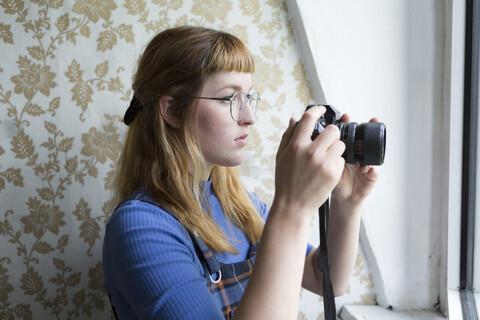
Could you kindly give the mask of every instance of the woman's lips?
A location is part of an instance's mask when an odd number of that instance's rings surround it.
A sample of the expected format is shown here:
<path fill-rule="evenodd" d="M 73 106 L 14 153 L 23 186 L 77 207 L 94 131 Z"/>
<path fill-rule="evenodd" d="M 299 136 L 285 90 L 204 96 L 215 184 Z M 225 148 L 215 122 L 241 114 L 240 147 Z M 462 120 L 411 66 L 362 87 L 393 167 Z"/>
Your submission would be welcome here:
<path fill-rule="evenodd" d="M 245 146 L 247 144 L 247 140 L 248 134 L 245 134 L 235 139 L 235 141 L 237 144 L 241 146 Z"/>

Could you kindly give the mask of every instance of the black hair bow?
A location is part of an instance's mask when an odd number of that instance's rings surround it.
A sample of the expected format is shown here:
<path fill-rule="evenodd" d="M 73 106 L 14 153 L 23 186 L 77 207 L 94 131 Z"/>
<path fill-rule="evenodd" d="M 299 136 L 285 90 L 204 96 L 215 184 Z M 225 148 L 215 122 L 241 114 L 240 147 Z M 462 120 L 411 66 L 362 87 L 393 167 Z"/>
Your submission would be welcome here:
<path fill-rule="evenodd" d="M 139 110 L 143 109 L 143 107 L 139 99 L 134 96 L 133 97 L 123 119 L 124 123 L 128 126 L 131 124 Z"/>

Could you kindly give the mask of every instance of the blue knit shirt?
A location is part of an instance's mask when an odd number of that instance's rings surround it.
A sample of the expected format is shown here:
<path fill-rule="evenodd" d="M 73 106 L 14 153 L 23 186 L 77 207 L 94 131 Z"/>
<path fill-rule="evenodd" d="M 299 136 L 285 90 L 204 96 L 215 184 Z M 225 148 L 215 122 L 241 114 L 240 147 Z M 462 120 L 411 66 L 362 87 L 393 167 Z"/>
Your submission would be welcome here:
<path fill-rule="evenodd" d="M 106 227 L 103 250 L 104 285 L 111 298 L 111 303 L 115 308 L 119 319 L 223 319 L 219 303 L 215 300 L 207 287 L 203 269 L 188 232 L 172 215 L 157 206 L 143 201 L 133 199 L 124 202 L 113 213 Z M 232 240 L 232 244 L 239 253 L 234 255 L 226 252 L 216 254 L 217 260 L 223 263 L 233 263 L 246 260 L 249 248 L 249 242 L 242 232 L 232 223 L 228 223 L 209 180 L 205 185 L 207 192 L 206 196 L 210 205 L 212 216 L 228 238 Z M 251 193 L 251 198 L 260 215 L 265 219 L 269 216 L 267 206 Z M 310 244 L 307 253 L 312 249 Z"/>

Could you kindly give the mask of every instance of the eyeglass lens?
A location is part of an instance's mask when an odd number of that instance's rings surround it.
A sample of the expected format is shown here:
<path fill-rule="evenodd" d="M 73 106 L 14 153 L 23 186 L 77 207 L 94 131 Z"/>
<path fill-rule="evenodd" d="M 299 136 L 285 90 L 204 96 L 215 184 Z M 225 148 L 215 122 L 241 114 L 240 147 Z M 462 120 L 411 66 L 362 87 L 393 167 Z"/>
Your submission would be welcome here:
<path fill-rule="evenodd" d="M 248 102 L 253 113 L 255 113 L 258 101 L 258 93 L 256 92 L 247 95 L 245 92 L 236 92 L 231 102 L 231 115 L 234 120 L 237 121 L 241 120 L 245 113 Z"/>

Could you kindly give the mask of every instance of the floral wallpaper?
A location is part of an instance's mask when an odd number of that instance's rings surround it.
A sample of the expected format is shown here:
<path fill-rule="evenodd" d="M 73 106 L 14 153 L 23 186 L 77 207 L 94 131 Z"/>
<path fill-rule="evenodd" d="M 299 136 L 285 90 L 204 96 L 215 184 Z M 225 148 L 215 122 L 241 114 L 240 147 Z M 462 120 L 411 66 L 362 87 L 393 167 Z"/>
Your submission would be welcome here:
<path fill-rule="evenodd" d="M 307 104 L 313 102 L 285 4 L 277 0 L 33 0 L 0 0 L 0 315 L 0 319 L 103 319 L 113 318 L 102 280 L 101 252 L 104 227 L 115 205 L 111 200 L 113 175 L 125 128 L 122 118 L 132 96 L 131 80 L 138 57 L 147 42 L 159 31 L 177 25 L 201 25 L 226 30 L 237 35 L 249 46 L 256 59 L 255 87 L 263 98 L 257 114 L 258 121 L 251 134 L 253 141 L 248 148 L 247 160 L 240 170 L 247 187 L 268 203 L 272 201 L 274 162 L 276 148 L 291 116 L 299 117 Z M 375 304 L 372 281 L 363 255 L 360 250 L 348 294 L 336 300 L 338 310 L 343 303 Z M 297 319 L 323 319 L 323 306 L 321 298 L 303 290 Z M 311 243 L 318 244 L 317 221 L 312 221 Z"/>

